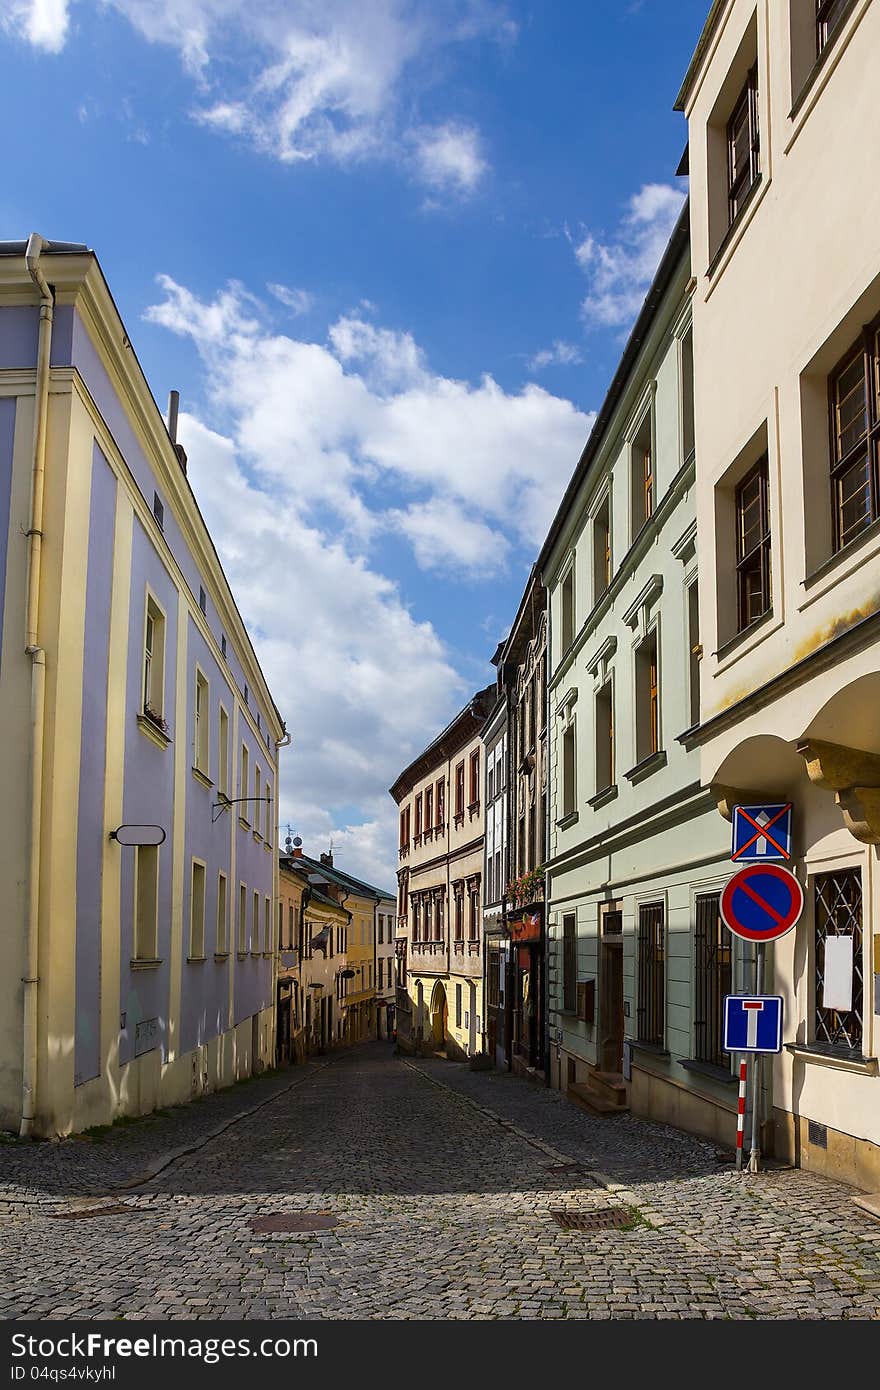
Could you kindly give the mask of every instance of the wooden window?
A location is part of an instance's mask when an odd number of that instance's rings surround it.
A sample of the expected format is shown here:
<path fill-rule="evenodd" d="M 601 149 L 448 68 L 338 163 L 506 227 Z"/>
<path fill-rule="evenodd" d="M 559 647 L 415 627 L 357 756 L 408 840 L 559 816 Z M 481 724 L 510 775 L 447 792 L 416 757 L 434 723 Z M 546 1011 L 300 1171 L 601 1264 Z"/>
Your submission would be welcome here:
<path fill-rule="evenodd" d="M 682 463 L 686 462 L 695 454 L 694 376 L 693 331 L 689 326 L 681 341 L 680 347 L 681 377 L 681 416 L 682 438 Z"/>
<path fill-rule="evenodd" d="M 199 592 L 199 607 L 203 614 L 206 615 L 206 593 L 203 586 L 200 585 Z"/>
<path fill-rule="evenodd" d="M 720 915 L 720 895 L 708 894 L 696 897 L 695 948 L 694 1042 L 694 1059 L 729 1070 L 729 1060 L 722 1048 L 723 1036 L 723 998 L 732 992 L 732 938 Z"/>
<path fill-rule="evenodd" d="M 263 948 L 265 953 L 270 953 L 272 948 L 271 933 L 271 901 L 269 897 L 264 897 L 264 944 Z"/>
<path fill-rule="evenodd" d="M 610 515 L 610 498 L 606 496 L 599 509 L 593 523 L 594 589 L 594 602 L 598 600 L 607 590 L 611 581 L 611 538 Z"/>
<path fill-rule="evenodd" d="M 480 753 L 478 749 L 472 752 L 470 756 L 470 773 L 469 806 L 472 808 L 478 805 L 480 801 Z"/>
<path fill-rule="evenodd" d="M 259 834 L 261 826 L 261 808 L 260 803 L 262 794 L 261 789 L 262 778 L 260 766 L 255 766 L 254 777 L 253 826 L 255 833 Z"/>
<path fill-rule="evenodd" d="M 189 958 L 204 958 L 205 930 L 205 865 L 193 859 L 191 869 Z"/>
<path fill-rule="evenodd" d="M 222 704 L 219 709 L 218 769 L 218 793 L 228 797 L 229 789 L 228 767 L 229 763 L 229 716 Z"/>
<path fill-rule="evenodd" d="M 574 565 L 573 561 L 562 582 L 561 591 L 561 647 L 564 654 L 574 641 L 575 631 L 575 578 Z"/>
<path fill-rule="evenodd" d="M 433 787 L 428 787 L 424 793 L 424 813 L 425 833 L 429 834 L 433 833 Z"/>
<path fill-rule="evenodd" d="M 406 848 L 408 844 L 408 837 L 406 823 L 406 817 L 405 810 L 401 810 L 399 816 L 399 848 L 402 850 Z"/>
<path fill-rule="evenodd" d="M 247 798 L 249 793 L 249 751 L 247 745 L 242 744 L 241 752 L 239 797 L 242 798 L 239 808 L 239 816 L 249 825 L 248 808 Z"/>
<path fill-rule="evenodd" d="M 237 945 L 238 953 L 243 955 L 247 948 L 247 892 L 245 883 L 240 883 L 239 894 L 238 923 L 238 936 Z"/>
<path fill-rule="evenodd" d="M 265 785 L 265 815 L 264 838 L 267 844 L 271 844 L 274 837 L 273 833 L 272 800 L 272 788 L 267 778 Z"/>
<path fill-rule="evenodd" d="M 471 940 L 475 940 L 479 937 L 480 914 L 480 888 L 479 879 L 470 886 L 469 893 L 470 916 L 469 927 L 469 936 Z"/>
<path fill-rule="evenodd" d="M 435 799 L 436 809 L 436 829 L 442 829 L 445 825 L 445 779 L 439 779 L 436 784 L 436 795 Z"/>
<path fill-rule="evenodd" d="M 462 985 L 457 983 L 455 987 L 455 1023 L 457 1028 L 461 1028 L 462 1024 Z"/>
<path fill-rule="evenodd" d="M 698 725 L 700 720 L 700 663 L 702 652 L 699 636 L 699 621 L 698 588 L 696 579 L 687 587 L 687 623 L 689 718 L 691 727 Z"/>
<path fill-rule="evenodd" d="M 654 480 L 652 411 L 648 409 L 637 430 L 632 443 L 631 458 L 631 538 L 634 540 L 654 511 Z"/>
<path fill-rule="evenodd" d="M 153 514 L 160 530 L 164 530 L 164 506 L 157 492 L 154 491 L 153 506 Z"/>
<path fill-rule="evenodd" d="M 148 596 L 146 605 L 143 674 L 143 712 L 161 720 L 164 708 L 164 668 L 165 622 L 164 614 L 153 599 Z"/>
<path fill-rule="evenodd" d="M 494 762 L 489 762 L 487 768 L 487 804 L 493 802 L 495 795 L 494 772 Z"/>
<path fill-rule="evenodd" d="M 562 742 L 562 771 L 563 775 L 562 800 L 563 818 L 572 814 L 577 810 L 577 796 L 576 779 L 577 767 L 576 744 L 576 727 L 573 719 L 563 731 Z M 525 855 L 525 843 L 520 845 L 520 866 L 524 867 Z"/>
<path fill-rule="evenodd" d="M 251 944 L 250 948 L 252 954 L 259 954 L 260 950 L 260 896 L 258 892 L 254 890 L 253 895 L 251 933 Z"/>
<path fill-rule="evenodd" d="M 196 670 L 194 698 L 193 767 L 207 776 L 209 772 L 209 744 L 210 728 L 209 705 L 209 689 L 207 680 L 201 672 Z"/>
<path fill-rule="evenodd" d="M 576 1012 L 577 994 L 577 955 L 576 914 L 566 914 L 563 919 L 563 1011 L 571 1013 Z"/>
<path fill-rule="evenodd" d="M 464 885 L 460 883 L 454 886 L 455 910 L 454 931 L 455 939 L 461 941 L 464 936 Z"/>
<path fill-rule="evenodd" d="M 760 170 L 760 149 L 758 113 L 757 65 L 750 71 L 727 125 L 728 171 L 728 222 L 732 225 L 742 208 L 751 189 L 757 180 Z"/>
<path fill-rule="evenodd" d="M 614 737 L 612 683 L 609 679 L 596 695 L 596 793 L 600 792 L 613 785 L 615 778 Z"/>
<path fill-rule="evenodd" d="M 159 850 L 157 846 L 140 845 L 135 848 L 135 909 L 134 958 L 140 960 L 155 960 L 158 952 L 158 888 Z"/>
<path fill-rule="evenodd" d="M 834 548 L 840 550 L 880 516 L 880 334 L 880 328 L 876 323 L 863 330 L 861 337 L 831 376 L 830 390 Z"/>
<path fill-rule="evenodd" d="M 462 761 L 456 765 L 455 772 L 455 813 L 456 818 L 464 816 L 464 789 L 465 779 L 464 762 Z"/>
<path fill-rule="evenodd" d="M 816 0 L 816 53 L 819 57 L 832 40 L 837 27 L 849 8 L 849 0 Z"/>
<path fill-rule="evenodd" d="M 768 484 L 768 460 L 766 454 L 750 471 L 737 488 L 735 494 L 737 597 L 737 619 L 738 631 L 742 631 L 769 610 L 771 604 L 770 571 L 771 541 L 769 519 Z"/>
<path fill-rule="evenodd" d="M 637 763 L 659 751 L 658 647 L 656 631 L 652 631 L 636 651 L 636 751 Z"/>
<path fill-rule="evenodd" d="M 218 876 L 216 939 L 215 951 L 219 954 L 226 954 L 228 950 L 228 902 L 227 875 L 220 871 Z"/>
<path fill-rule="evenodd" d="M 414 839 L 417 843 L 421 839 L 422 833 L 422 806 L 423 802 L 422 793 L 418 793 L 415 798 L 415 812 Z"/>
<path fill-rule="evenodd" d="M 638 1037 L 640 1041 L 663 1047 L 665 1034 L 665 939 L 664 908 L 662 904 L 640 904 L 638 924 L 638 1000 L 637 1015 Z"/>
<path fill-rule="evenodd" d="M 434 936 L 436 941 L 442 941 L 444 937 L 444 900 L 442 891 L 436 894 L 434 909 Z"/>

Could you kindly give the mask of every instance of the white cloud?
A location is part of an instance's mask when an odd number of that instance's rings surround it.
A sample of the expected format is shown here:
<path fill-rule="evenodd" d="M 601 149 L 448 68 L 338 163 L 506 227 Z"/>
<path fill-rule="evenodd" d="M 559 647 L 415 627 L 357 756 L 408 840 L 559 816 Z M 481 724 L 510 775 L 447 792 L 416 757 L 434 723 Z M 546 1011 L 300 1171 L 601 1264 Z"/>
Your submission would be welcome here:
<path fill-rule="evenodd" d="M 449 193 L 461 196 L 472 193 L 489 167 L 482 151 L 482 142 L 478 131 L 473 127 L 450 122 L 435 127 L 422 127 L 411 132 L 417 176 L 436 194 Z"/>
<path fill-rule="evenodd" d="M 639 310 L 685 200 L 685 193 L 670 185 L 648 184 L 630 198 L 616 235 L 612 240 L 604 243 L 588 232 L 575 247 L 576 259 L 588 278 L 589 289 L 582 305 L 583 316 L 589 324 L 616 327 L 629 327 Z"/>
<path fill-rule="evenodd" d="M 52 53 L 59 53 L 65 45 L 69 24 L 68 0 L 0 0 L 0 27 L 39 48 Z"/>
<path fill-rule="evenodd" d="M 418 564 L 476 578 L 503 570 L 517 554 L 525 569 L 535 552 L 586 438 L 592 418 L 534 385 L 509 395 L 488 375 L 476 385 L 436 375 L 413 337 L 351 316 L 336 321 L 323 344 L 276 333 L 269 310 L 235 282 L 206 303 L 168 277 L 161 277 L 162 297 L 146 317 L 195 343 L 203 361 L 206 405 L 201 418 L 184 414 L 178 427 L 189 458 L 189 475 L 277 701 L 292 731 L 293 746 L 285 755 L 280 813 L 315 853 L 332 837 L 340 850 L 340 865 L 390 888 L 395 884 L 395 808 L 386 790 L 405 764 L 440 730 L 471 691 L 432 626 L 413 617 L 396 584 L 377 570 L 371 542 L 390 533 L 411 545 Z"/>
<path fill-rule="evenodd" d="M 314 305 L 314 295 L 304 289 L 288 287 L 277 283 L 269 283 L 267 287 L 272 295 L 281 303 L 287 307 L 296 317 L 310 312 Z"/>
<path fill-rule="evenodd" d="M 559 340 L 555 340 L 550 348 L 541 349 L 529 361 L 529 369 L 533 371 L 542 370 L 549 366 L 578 364 L 583 360 L 580 351 L 575 345 Z"/>

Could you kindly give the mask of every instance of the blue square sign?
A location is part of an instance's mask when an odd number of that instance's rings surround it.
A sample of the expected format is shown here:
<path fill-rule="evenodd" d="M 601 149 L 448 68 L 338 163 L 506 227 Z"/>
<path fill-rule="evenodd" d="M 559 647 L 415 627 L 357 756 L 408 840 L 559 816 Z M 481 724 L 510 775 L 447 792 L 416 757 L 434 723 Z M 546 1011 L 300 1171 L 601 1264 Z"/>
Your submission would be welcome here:
<path fill-rule="evenodd" d="M 739 996 L 727 995 L 724 999 L 723 1051 L 727 1052 L 780 1053 L 782 1046 L 783 1000 L 781 996 Z"/>
<path fill-rule="evenodd" d="M 731 859 L 741 863 L 786 862 L 791 860 L 792 803 L 734 806 Z"/>

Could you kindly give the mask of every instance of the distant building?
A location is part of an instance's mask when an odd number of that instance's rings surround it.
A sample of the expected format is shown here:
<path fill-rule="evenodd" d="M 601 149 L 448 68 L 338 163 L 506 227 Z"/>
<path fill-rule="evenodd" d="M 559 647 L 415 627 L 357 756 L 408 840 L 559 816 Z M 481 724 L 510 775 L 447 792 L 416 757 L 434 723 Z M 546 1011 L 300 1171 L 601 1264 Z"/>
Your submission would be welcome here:
<path fill-rule="evenodd" d="M 395 944 L 397 915 L 395 897 L 385 897 L 376 906 L 376 975 L 377 1037 L 391 1038 L 395 1031 L 396 992 L 395 979 Z"/>
<path fill-rule="evenodd" d="M 504 1068 L 509 1066 L 512 1046 L 512 1018 L 510 1006 L 513 988 L 510 945 L 505 912 L 505 894 L 509 877 L 508 842 L 508 707 L 504 691 L 498 694 L 481 732 L 484 765 L 485 839 L 483 878 L 484 988 L 486 1050 L 495 1065 Z M 492 662 L 498 662 L 504 643 L 501 643 Z"/>
<path fill-rule="evenodd" d="M 94 252 L 36 237 L 0 244 L 0 671 L 0 776 L 5 792 L 0 818 L 0 880 L 4 885 L 4 927 L 0 941 L 0 1124 L 38 1135 L 62 1134 L 187 1099 L 259 1069 L 273 1059 L 278 752 L 284 730 L 186 475 L 186 460 L 155 404 Z"/>
<path fill-rule="evenodd" d="M 479 691 L 439 736 L 400 775 L 390 790 L 399 809 L 398 950 L 402 963 L 404 1001 L 398 993 L 399 1043 L 404 1050 L 430 1048 L 461 1058 L 484 1051 L 482 889 L 484 843 L 482 749 L 479 733 L 495 700 L 496 686 Z"/>

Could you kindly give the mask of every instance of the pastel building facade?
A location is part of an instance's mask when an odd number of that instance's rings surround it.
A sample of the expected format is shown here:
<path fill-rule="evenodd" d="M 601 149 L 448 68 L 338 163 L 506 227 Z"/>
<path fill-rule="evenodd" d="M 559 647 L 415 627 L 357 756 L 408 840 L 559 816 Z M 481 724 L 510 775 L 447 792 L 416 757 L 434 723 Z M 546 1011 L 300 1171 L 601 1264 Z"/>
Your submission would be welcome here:
<path fill-rule="evenodd" d="M 872 173 L 880 159 L 880 124 L 876 119 L 880 5 L 870 0 L 816 5 L 813 0 L 727 0 L 713 5 L 677 101 L 688 120 L 697 440 L 696 516 L 702 646 L 700 723 L 691 740 L 722 817 L 738 802 L 792 802 L 794 869 L 806 891 L 806 909 L 796 928 L 768 950 L 769 986 L 785 998 L 784 1050 L 766 1074 L 764 1138 L 780 1156 L 876 1190 L 880 1180 L 880 510 L 880 190 Z"/>
<path fill-rule="evenodd" d="M 0 245 L 0 718 L 6 731 L 0 758 L 4 797 L 0 857 L 5 926 L 0 943 L 0 1124 L 29 1134 L 61 1134 L 193 1096 L 258 1068 L 272 1059 L 278 750 L 285 732 L 185 474 L 185 454 L 173 441 L 152 397 L 93 252 L 33 239 Z"/>

